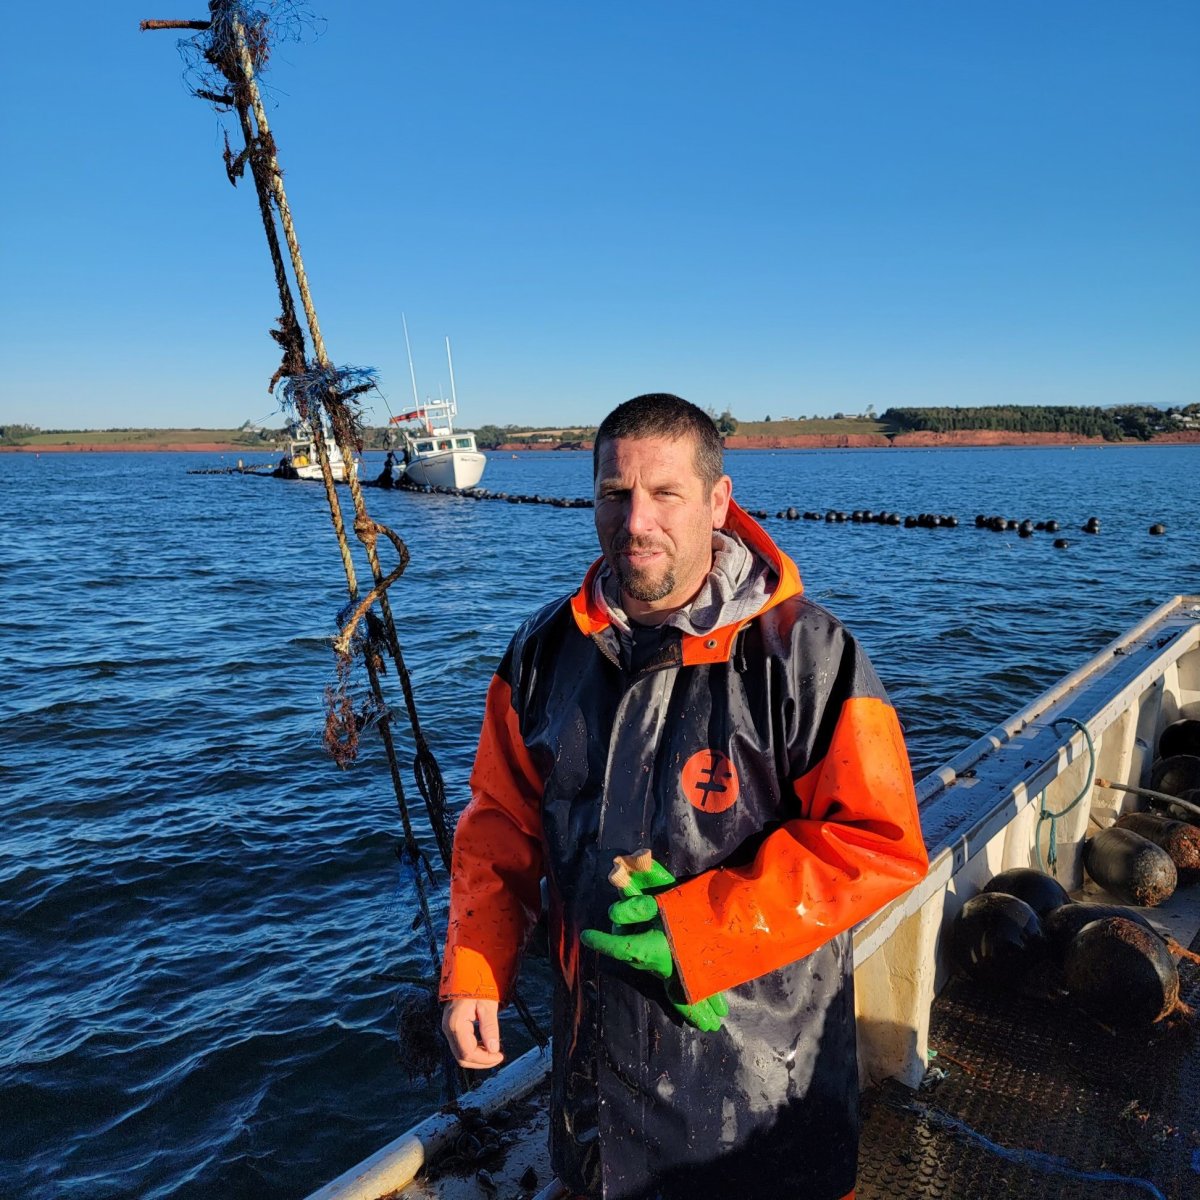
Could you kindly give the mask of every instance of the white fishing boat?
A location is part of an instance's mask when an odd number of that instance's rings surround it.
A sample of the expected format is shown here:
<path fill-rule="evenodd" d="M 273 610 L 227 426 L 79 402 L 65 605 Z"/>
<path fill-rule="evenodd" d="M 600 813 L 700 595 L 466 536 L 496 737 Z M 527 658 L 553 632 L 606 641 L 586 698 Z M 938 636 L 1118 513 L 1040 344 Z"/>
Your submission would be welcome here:
<path fill-rule="evenodd" d="M 402 462 L 397 464 L 397 483 L 404 482 L 420 487 L 466 489 L 475 487 L 481 479 L 487 459 L 478 449 L 473 432 L 456 432 L 452 421 L 457 414 L 457 400 L 449 337 L 445 339 L 451 391 L 451 398 L 420 403 L 406 321 L 402 313 L 403 325 L 413 390 L 414 409 L 390 418 L 389 424 L 398 426 L 403 439 Z"/>
<path fill-rule="evenodd" d="M 1083 872 L 1084 840 L 1147 801 L 1128 789 L 1150 787 L 1152 764 L 1162 731 L 1182 718 L 1200 718 L 1200 595 L 1168 601 L 1082 666 L 920 782 L 917 791 L 931 868 L 925 880 L 854 930 L 860 1070 L 866 1094 L 857 1199 L 984 1196 L 1019 1193 L 1031 1198 L 1062 1195 L 1062 1177 L 1123 1183 L 1151 1197 L 1195 1195 L 1200 1169 L 1194 1102 L 1200 1052 L 1187 1034 L 1138 1034 L 1132 1047 L 1068 1003 L 1026 1000 L 1025 1020 L 1004 1028 L 1012 1012 L 991 1013 L 992 1003 L 966 1005 L 968 1035 L 954 1041 L 964 1008 L 950 958 L 948 932 L 961 908 L 1003 869 L 1055 865 L 1056 878 L 1077 898 L 1112 902 Z M 398 1192 L 409 1199 L 530 1195 L 546 1200 L 564 1195 L 548 1166 L 545 1111 L 550 1052 L 534 1048 L 461 1100 L 484 1116 L 503 1111 L 504 1147 L 485 1159 L 463 1162 L 464 1124 L 456 1112 L 443 1109 L 315 1193 L 309 1200 L 378 1200 Z M 1184 947 L 1200 944 L 1200 887 L 1192 885 L 1142 915 Z M 1139 1142 L 1136 1172 L 1123 1176 L 1113 1127 L 1125 1121 Z M 1200 968 L 1180 961 L 1181 993 L 1195 1005 L 1200 990 Z M 1141 1065 L 1150 1079 L 1129 1078 Z M 1032 1057 L 1020 1042 L 1035 1039 Z"/>
<path fill-rule="evenodd" d="M 323 474 L 311 428 L 308 424 L 297 424 L 289 427 L 289 448 L 274 472 L 279 477 L 306 480 L 320 480 Z M 336 440 L 329 432 L 323 440 L 333 477 L 336 482 L 348 482 L 351 474 L 357 470 L 357 460 L 346 461 Z"/>
<path fill-rule="evenodd" d="M 392 424 L 400 425 L 403 438 L 402 461 L 396 467 L 407 482 L 422 487 L 467 489 L 475 487 L 482 477 L 487 457 L 478 450 L 473 433 L 456 431 L 452 425 L 457 408 L 452 400 L 431 402 L 391 419 Z"/>

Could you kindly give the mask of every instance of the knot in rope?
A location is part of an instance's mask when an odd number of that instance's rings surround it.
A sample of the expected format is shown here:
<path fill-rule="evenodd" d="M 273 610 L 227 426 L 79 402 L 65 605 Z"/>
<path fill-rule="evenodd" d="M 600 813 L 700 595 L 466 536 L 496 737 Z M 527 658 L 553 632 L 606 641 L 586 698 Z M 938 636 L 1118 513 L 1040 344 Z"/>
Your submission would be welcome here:
<path fill-rule="evenodd" d="M 374 548 L 378 539 L 380 528 L 373 519 L 363 512 L 355 517 L 354 526 L 354 532 L 361 543 L 368 548 Z"/>
<path fill-rule="evenodd" d="M 1043 821 L 1049 821 L 1049 827 L 1046 865 L 1052 875 L 1057 876 L 1057 821 L 1075 809 L 1090 792 L 1095 775 L 1096 757 L 1092 735 L 1084 723 L 1072 717 L 1060 717 L 1051 722 L 1053 729 L 1063 725 L 1070 725 L 1083 734 L 1089 757 L 1086 780 L 1074 800 L 1058 813 L 1047 809 L 1046 788 L 1042 789 L 1039 797 L 1040 809 L 1035 837 L 1035 851 L 1040 869 L 1045 870 L 1042 863 L 1040 845 L 1040 828 Z"/>

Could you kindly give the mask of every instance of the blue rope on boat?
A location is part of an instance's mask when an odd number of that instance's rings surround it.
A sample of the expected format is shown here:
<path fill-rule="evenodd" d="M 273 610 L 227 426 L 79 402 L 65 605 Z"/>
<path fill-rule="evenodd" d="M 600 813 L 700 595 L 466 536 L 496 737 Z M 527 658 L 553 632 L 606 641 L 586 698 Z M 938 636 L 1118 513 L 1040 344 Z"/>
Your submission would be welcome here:
<path fill-rule="evenodd" d="M 912 1101 L 903 1106 L 916 1115 L 949 1132 L 962 1135 L 998 1157 L 1045 1173 L 1056 1174 L 1086 1182 L 1109 1182 L 1125 1184 L 1143 1191 L 1156 1200 L 1167 1200 L 1164 1194 L 1149 1180 L 1103 1171 L 1087 1171 L 1075 1167 L 1065 1160 L 1043 1152 L 1008 1147 L 995 1142 L 975 1130 L 959 1119 L 940 1110 L 916 1101 Z"/>
<path fill-rule="evenodd" d="M 1087 777 L 1078 795 L 1068 806 L 1059 812 L 1052 812 L 1046 808 L 1046 791 L 1044 787 L 1039 797 L 1041 805 L 1035 837 L 1035 848 L 1039 869 L 1045 871 L 1048 867 L 1051 874 L 1057 876 L 1057 821 L 1077 807 L 1086 796 L 1090 793 L 1095 775 L 1096 757 L 1094 744 L 1091 733 L 1085 724 L 1072 717 L 1059 717 L 1050 724 L 1056 728 L 1061 725 L 1072 725 L 1084 735 L 1089 757 Z M 1042 863 L 1040 844 L 1040 828 L 1043 821 L 1050 821 L 1046 867 Z"/>

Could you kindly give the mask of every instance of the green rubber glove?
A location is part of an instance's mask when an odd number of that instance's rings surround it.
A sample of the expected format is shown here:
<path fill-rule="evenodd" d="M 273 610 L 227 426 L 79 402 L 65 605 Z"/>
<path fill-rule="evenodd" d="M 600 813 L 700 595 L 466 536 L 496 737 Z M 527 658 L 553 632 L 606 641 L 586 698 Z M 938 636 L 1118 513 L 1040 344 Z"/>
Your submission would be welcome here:
<path fill-rule="evenodd" d="M 613 933 L 590 929 L 581 931 L 581 941 L 585 946 L 664 980 L 668 999 L 686 1022 L 703 1031 L 714 1032 L 721 1027 L 722 1020 L 728 1013 L 728 1004 L 720 993 L 694 1003 L 686 1002 L 665 933 L 662 928 L 657 901 L 644 891 L 651 888 L 659 889 L 675 884 L 675 879 L 667 869 L 651 859 L 642 870 L 630 869 L 628 861 L 618 863 L 618 879 L 614 879 L 623 898 L 609 907 L 609 915 L 613 923 Z M 628 926 L 650 926 L 635 932 L 628 932 Z"/>
<path fill-rule="evenodd" d="M 675 966 L 665 934 L 661 927 L 631 934 L 609 934 L 595 929 L 584 929 L 581 934 L 581 941 L 587 947 L 614 959 L 667 980 L 675 975 Z"/>

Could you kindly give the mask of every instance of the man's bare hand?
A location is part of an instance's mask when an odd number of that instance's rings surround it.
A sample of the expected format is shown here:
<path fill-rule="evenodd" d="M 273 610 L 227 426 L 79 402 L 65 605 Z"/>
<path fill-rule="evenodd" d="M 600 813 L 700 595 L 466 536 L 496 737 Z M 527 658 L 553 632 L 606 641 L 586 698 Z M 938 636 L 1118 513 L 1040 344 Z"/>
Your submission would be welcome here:
<path fill-rule="evenodd" d="M 461 998 L 448 1001 L 443 1008 L 442 1029 L 457 1063 L 464 1068 L 485 1069 L 498 1065 L 504 1058 L 500 1044 L 497 1001 L 487 999 Z"/>

